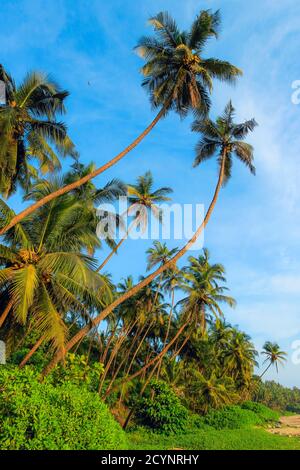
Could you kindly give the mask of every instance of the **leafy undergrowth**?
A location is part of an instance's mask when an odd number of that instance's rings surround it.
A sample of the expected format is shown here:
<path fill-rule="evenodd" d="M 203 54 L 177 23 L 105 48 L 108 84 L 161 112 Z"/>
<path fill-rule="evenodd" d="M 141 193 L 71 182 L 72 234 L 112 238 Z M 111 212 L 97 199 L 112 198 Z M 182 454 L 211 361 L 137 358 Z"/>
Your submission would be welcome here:
<path fill-rule="evenodd" d="M 147 430 L 139 429 L 128 434 L 129 442 L 129 448 L 135 450 L 165 450 L 174 449 L 197 450 L 300 450 L 300 438 L 289 438 L 271 434 L 263 429 L 250 428 L 248 429 L 216 430 L 196 430 L 183 434 L 171 436 L 166 436 L 159 434 L 151 433 Z"/>

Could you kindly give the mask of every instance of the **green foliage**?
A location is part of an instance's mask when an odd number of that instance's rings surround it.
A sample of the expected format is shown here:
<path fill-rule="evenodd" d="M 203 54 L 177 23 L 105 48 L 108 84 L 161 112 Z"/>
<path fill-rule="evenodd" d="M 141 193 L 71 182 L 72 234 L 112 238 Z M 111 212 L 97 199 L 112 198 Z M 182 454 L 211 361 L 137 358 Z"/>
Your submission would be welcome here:
<path fill-rule="evenodd" d="M 182 406 L 179 399 L 167 383 L 158 380 L 154 380 L 149 384 L 154 393 L 154 397 L 144 397 L 139 400 L 136 410 L 136 415 L 140 423 L 155 430 L 166 434 L 179 432 L 183 430 L 187 424 L 188 412 L 186 408 Z"/>
<path fill-rule="evenodd" d="M 267 381 L 265 382 L 260 382 L 258 389 L 255 393 L 253 397 L 254 400 L 264 404 L 269 407 L 283 411 L 289 411 L 297 413 L 300 413 L 300 389 L 296 387 L 292 388 L 293 389 L 282 386 L 274 381 Z"/>
<path fill-rule="evenodd" d="M 249 410 L 253 412 L 258 416 L 260 417 L 262 421 L 267 422 L 271 422 L 278 421 L 280 416 L 280 413 L 269 408 L 262 404 L 254 402 L 249 401 L 242 403 L 241 408 L 245 410 Z"/>
<path fill-rule="evenodd" d="M 263 423 L 262 419 L 252 411 L 247 409 L 243 409 L 240 407 L 235 405 L 231 405 L 223 408 L 224 409 L 210 411 L 203 419 L 204 423 L 214 428 L 219 430 L 224 429 L 240 429 L 247 428 L 252 426 L 259 425 Z"/>
<path fill-rule="evenodd" d="M 54 369 L 51 375 L 51 379 L 54 384 L 60 384 L 64 383 L 68 381 L 78 386 L 85 386 L 93 391 L 97 391 L 99 383 L 100 378 L 103 373 L 104 368 L 103 364 L 98 362 L 94 362 L 90 365 L 88 364 L 88 360 L 87 356 L 70 353 L 66 357 L 64 364 L 61 364 Z"/>
<path fill-rule="evenodd" d="M 37 373 L 29 366 L 21 370 L 11 366 L 7 367 L 2 366 L 0 370 L 0 412 L 1 416 L 0 429 L 0 449 L 11 450 L 61 450 L 126 449 L 126 436 L 113 418 L 105 404 L 101 402 L 98 395 L 89 391 L 84 387 L 79 387 L 67 381 L 55 387 L 49 380 L 39 383 Z"/>

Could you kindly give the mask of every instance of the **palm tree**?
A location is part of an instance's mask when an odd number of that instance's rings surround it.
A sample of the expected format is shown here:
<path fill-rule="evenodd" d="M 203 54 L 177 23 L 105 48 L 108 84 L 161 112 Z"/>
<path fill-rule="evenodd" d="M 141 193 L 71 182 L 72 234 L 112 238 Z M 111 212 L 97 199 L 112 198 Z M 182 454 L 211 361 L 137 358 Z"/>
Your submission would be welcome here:
<path fill-rule="evenodd" d="M 202 11 L 192 24 L 190 31 L 186 32 L 180 32 L 174 20 L 166 13 L 161 13 L 150 19 L 158 39 L 142 38 L 137 47 L 140 54 L 148 61 L 141 71 L 145 77 L 143 84 L 150 93 L 152 103 L 156 106 L 161 106 L 159 113 L 147 128 L 127 147 L 110 161 L 76 181 L 61 188 L 22 211 L 10 220 L 5 227 L 1 228 L 0 235 L 4 233 L 38 208 L 59 196 L 77 188 L 91 179 L 99 175 L 117 163 L 141 142 L 164 116 L 172 108 L 182 116 L 185 116 L 189 108 L 202 114 L 208 111 L 210 102 L 208 94 L 212 88 L 212 82 L 214 78 L 232 83 L 241 74 L 240 70 L 227 62 L 216 59 L 203 59 L 202 54 L 205 45 L 211 37 L 217 37 L 220 24 L 220 17 L 219 12 Z"/>
<path fill-rule="evenodd" d="M 236 395 L 234 389 L 233 381 L 228 377 L 221 378 L 214 372 L 207 378 L 196 370 L 192 370 L 192 374 L 191 379 L 187 386 L 190 399 L 194 402 L 194 407 L 195 411 L 202 411 L 205 415 L 209 410 L 211 408 L 219 408 L 227 404 L 231 403 L 236 400 Z"/>
<path fill-rule="evenodd" d="M 286 355 L 287 357 L 287 353 L 281 350 L 280 347 L 277 343 L 273 343 L 269 341 L 268 341 L 264 344 L 262 354 L 266 356 L 264 363 L 269 363 L 267 367 L 261 375 L 260 378 L 262 378 L 269 369 L 271 366 L 275 365 L 277 373 L 278 373 L 278 366 L 279 364 L 284 365 L 284 364 L 287 360 Z"/>
<path fill-rule="evenodd" d="M 180 258 L 191 248 L 207 225 L 209 221 L 217 201 L 222 185 L 227 182 L 230 176 L 230 169 L 232 162 L 232 156 L 235 155 L 245 163 L 250 169 L 252 173 L 254 172 L 253 159 L 253 149 L 251 145 L 242 142 L 249 132 L 253 130 L 256 125 L 255 119 L 237 125 L 233 121 L 234 110 L 230 102 L 226 107 L 224 115 L 219 118 L 216 123 L 208 120 L 201 126 L 198 120 L 194 125 L 194 130 L 203 131 L 204 135 L 203 139 L 197 148 L 196 165 L 211 157 L 218 150 L 219 175 L 218 180 L 212 200 L 205 215 L 204 219 L 191 238 L 173 257 L 141 281 L 115 300 L 112 304 L 104 309 L 94 320 L 94 325 L 98 325 L 103 320 L 117 307 L 125 301 L 135 295 L 157 277 L 171 267 L 175 265 Z M 71 339 L 65 348 L 69 350 L 89 332 L 89 328 L 87 325 Z M 48 373 L 56 364 L 63 357 L 62 354 L 56 354 L 44 370 L 44 374 Z M 186 327 L 184 324 L 177 333 L 183 331 Z"/>
<path fill-rule="evenodd" d="M 207 319 L 207 313 L 212 313 L 216 318 L 224 316 L 218 303 L 225 303 L 233 308 L 237 304 L 232 297 L 224 295 L 226 287 L 219 285 L 219 281 L 226 282 L 224 267 L 220 264 L 210 264 L 209 259 L 209 251 L 204 248 L 203 254 L 196 258 L 191 256 L 189 259 L 190 266 L 185 269 L 185 281 L 180 288 L 188 295 L 178 303 L 183 306 L 183 316 L 190 315 L 192 319 L 190 327 L 192 331 L 196 331 L 200 328 L 202 334 L 206 331 Z"/>
<path fill-rule="evenodd" d="M 91 324 L 93 311 L 99 311 L 112 300 L 111 286 L 104 277 L 94 272 L 95 260 L 89 256 L 82 253 L 83 248 L 97 244 L 93 233 L 88 231 L 85 214 L 71 195 L 67 195 L 64 200 L 55 200 L 51 206 L 42 207 L 30 220 L 18 225 L 6 235 L 5 244 L 0 245 L 0 302 L 3 312 L 0 321 L 1 326 L 5 323 L 9 336 L 14 330 L 10 326 L 16 324 L 36 332 L 43 342 L 50 342 L 54 349 L 63 351 L 67 336 L 66 317 L 72 313 L 82 319 L 82 324 Z M 11 210 L 1 200 L 2 212 Z"/>
<path fill-rule="evenodd" d="M 237 384 L 237 386 L 241 388 L 249 386 L 251 382 L 254 368 L 257 364 L 256 360 L 257 352 L 248 335 L 233 328 L 232 331 L 232 335 L 223 354 L 224 362 L 224 373 L 233 377 Z"/>
<path fill-rule="evenodd" d="M 137 178 L 137 184 L 128 186 L 128 199 L 129 207 L 127 212 L 129 216 L 134 213 L 135 219 L 129 227 L 126 234 L 115 247 L 99 267 L 97 271 L 101 271 L 114 254 L 115 254 L 126 239 L 131 230 L 138 225 L 141 227 L 141 231 L 144 232 L 148 224 L 148 211 L 161 222 L 163 214 L 161 210 L 157 205 L 157 203 L 169 201 L 172 200 L 167 195 L 173 191 L 171 188 L 165 187 L 160 188 L 154 191 L 153 188 L 153 177 L 150 171 Z"/>
<path fill-rule="evenodd" d="M 143 85 L 149 91 L 152 104 L 156 107 L 164 107 L 166 111 L 173 109 L 181 116 L 185 116 L 190 108 L 196 111 L 202 115 L 207 116 L 210 106 L 209 94 L 212 90 L 214 78 L 231 83 L 235 82 L 236 78 L 242 74 L 241 70 L 225 61 L 213 58 L 205 59 L 203 55 L 206 44 L 211 37 L 217 38 L 221 20 L 219 11 L 212 13 L 208 9 L 200 13 L 193 22 L 189 31 L 181 31 L 172 17 L 166 12 L 161 12 L 149 20 L 155 31 L 155 37 L 142 37 L 136 49 L 146 62 L 142 70 L 144 77 Z"/>
<path fill-rule="evenodd" d="M 56 120 L 57 115 L 65 113 L 64 102 L 69 93 L 64 91 L 50 78 L 38 72 L 32 72 L 27 75 L 21 84 L 17 87 L 12 79 L 0 66 L 0 79 L 5 82 L 7 98 L 5 105 L 0 107 L 0 192 L 5 198 L 14 192 L 18 184 L 24 187 L 28 187 L 31 176 L 37 176 L 37 171 L 29 162 L 34 159 L 38 161 L 40 170 L 44 173 L 60 168 L 59 158 L 53 148 L 54 144 L 59 156 L 64 156 L 68 154 L 75 155 L 74 147 L 67 135 L 66 127 L 63 123 Z"/>

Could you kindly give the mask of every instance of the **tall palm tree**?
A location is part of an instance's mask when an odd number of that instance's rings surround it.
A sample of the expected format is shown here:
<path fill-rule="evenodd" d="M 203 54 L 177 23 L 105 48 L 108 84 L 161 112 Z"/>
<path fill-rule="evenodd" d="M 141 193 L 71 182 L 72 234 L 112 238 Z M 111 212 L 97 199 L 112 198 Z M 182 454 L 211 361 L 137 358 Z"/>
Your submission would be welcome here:
<path fill-rule="evenodd" d="M 264 363 L 269 363 L 267 367 L 261 375 L 260 378 L 264 376 L 271 366 L 275 365 L 277 373 L 278 373 L 278 366 L 279 364 L 284 365 L 284 364 L 287 360 L 287 353 L 281 350 L 279 345 L 277 343 L 273 343 L 269 341 L 268 341 L 264 344 L 262 354 L 266 356 Z"/>
<path fill-rule="evenodd" d="M 211 157 L 218 149 L 219 176 L 212 200 L 205 215 L 204 219 L 191 238 L 173 257 L 141 281 L 115 300 L 112 304 L 104 309 L 93 321 L 94 325 L 98 325 L 103 320 L 117 307 L 137 293 L 151 282 L 158 276 L 175 264 L 193 246 L 200 235 L 207 225 L 215 208 L 222 185 L 229 180 L 233 154 L 235 155 L 245 163 L 250 169 L 252 173 L 254 172 L 253 159 L 253 150 L 252 146 L 244 142 L 242 142 L 249 132 L 253 130 L 256 125 L 255 119 L 239 124 L 235 124 L 233 120 L 234 110 L 231 103 L 226 107 L 224 115 L 217 119 L 216 124 L 207 119 L 204 124 L 200 125 L 200 121 L 196 121 L 194 125 L 194 130 L 203 131 L 204 137 L 197 149 L 196 165 Z M 85 327 L 72 338 L 68 343 L 66 348 L 69 350 L 89 332 L 89 328 Z M 62 357 L 58 352 L 53 358 L 44 370 L 44 374 L 51 370 Z M 178 332 L 178 334 L 185 329 L 184 323 Z"/>
<path fill-rule="evenodd" d="M 193 23 L 189 31 L 180 31 L 175 22 L 168 13 L 160 13 L 149 20 L 152 25 L 158 38 L 141 38 L 136 50 L 148 61 L 142 70 L 145 79 L 143 84 L 150 93 L 152 103 L 162 108 L 151 123 L 132 143 L 116 156 L 105 164 L 76 181 L 63 187 L 27 208 L 11 219 L 7 225 L 0 230 L 0 235 L 4 233 L 38 208 L 57 197 L 78 187 L 110 168 L 124 157 L 142 141 L 169 110 L 173 109 L 183 117 L 189 109 L 196 110 L 202 114 L 208 111 L 210 102 L 208 94 L 212 88 L 212 83 L 214 78 L 232 83 L 241 74 L 240 70 L 227 62 L 212 58 L 205 60 L 202 56 L 205 44 L 212 37 L 217 37 L 220 24 L 220 17 L 219 12 L 202 11 Z"/>
<path fill-rule="evenodd" d="M 144 232 L 148 224 L 148 211 L 161 222 L 162 220 L 163 214 L 161 210 L 157 205 L 157 203 L 169 201 L 172 200 L 167 195 L 174 191 L 171 188 L 165 187 L 160 188 L 154 191 L 153 188 L 154 181 L 151 172 L 148 171 L 143 175 L 137 178 L 137 184 L 128 186 L 128 200 L 129 206 L 127 211 L 128 215 L 134 214 L 135 220 L 130 224 L 126 234 L 114 248 L 99 267 L 97 271 L 101 271 L 106 264 L 117 251 L 127 238 L 131 230 L 138 225 L 141 227 L 141 231 Z"/>
<path fill-rule="evenodd" d="M 207 115 L 210 107 L 210 101 L 209 94 L 212 90 L 214 78 L 231 83 L 242 74 L 241 70 L 225 61 L 213 58 L 205 59 L 203 55 L 206 44 L 211 37 L 217 38 L 221 21 L 219 11 L 212 13 L 208 9 L 200 13 L 193 22 L 189 31 L 181 31 L 172 17 L 166 12 L 161 12 L 148 20 L 155 30 L 155 37 L 144 37 L 140 39 L 137 49 L 146 62 L 142 70 L 144 77 L 143 85 L 149 91 L 152 104 L 156 107 L 165 107 L 166 111 L 173 109 L 182 116 L 186 115 L 189 109 L 195 110 L 203 115 Z"/>
<path fill-rule="evenodd" d="M 217 318 L 222 317 L 223 314 L 219 304 L 222 302 L 234 308 L 236 303 L 233 298 L 224 294 L 227 288 L 224 286 L 219 285 L 219 281 L 226 282 L 224 267 L 220 264 L 210 264 L 209 259 L 209 251 L 204 248 L 203 254 L 197 258 L 190 256 L 189 261 L 190 265 L 184 270 L 185 274 L 185 278 L 181 288 L 187 295 L 178 303 L 183 306 L 183 310 L 182 314 L 186 316 L 192 314 L 191 329 L 194 331 L 200 329 L 203 334 L 206 330 L 208 313 L 213 315 Z"/>
<path fill-rule="evenodd" d="M 6 104 L 0 108 L 0 192 L 5 198 L 14 192 L 18 183 L 24 187 L 28 186 L 31 176 L 37 175 L 35 168 L 29 162 L 34 159 L 38 161 L 40 170 L 45 173 L 61 167 L 58 156 L 64 156 L 68 154 L 75 154 L 74 146 L 68 137 L 65 124 L 56 120 L 58 115 L 65 112 L 64 102 L 69 93 L 64 91 L 51 79 L 45 75 L 38 72 L 32 72 L 28 74 L 20 85 L 16 86 L 12 78 L 0 66 L 0 80 L 4 81 L 6 89 Z"/>

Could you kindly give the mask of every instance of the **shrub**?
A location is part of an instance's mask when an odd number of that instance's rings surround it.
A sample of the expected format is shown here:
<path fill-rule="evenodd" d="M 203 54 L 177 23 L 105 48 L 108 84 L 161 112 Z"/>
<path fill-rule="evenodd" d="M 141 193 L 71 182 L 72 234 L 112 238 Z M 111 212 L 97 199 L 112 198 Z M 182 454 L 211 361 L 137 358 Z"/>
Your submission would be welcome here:
<path fill-rule="evenodd" d="M 246 401 L 248 402 L 244 402 L 241 406 L 242 409 L 249 410 L 253 412 L 260 417 L 263 422 L 271 422 L 278 421 L 280 415 L 278 412 L 271 409 L 262 404 L 256 402 Z"/>
<path fill-rule="evenodd" d="M 154 393 L 153 399 L 148 397 L 142 398 L 138 401 L 135 412 L 137 418 L 140 423 L 141 424 L 163 433 L 177 433 L 182 431 L 185 427 L 187 423 L 188 413 L 187 409 L 182 405 L 179 399 L 167 383 L 158 380 L 154 380 L 149 384 Z"/>
<path fill-rule="evenodd" d="M 49 379 L 55 384 L 61 384 L 69 381 L 78 386 L 86 386 L 89 390 L 97 392 L 100 378 L 103 373 L 104 365 L 98 362 L 94 362 L 89 366 L 87 356 L 70 353 L 66 355 L 65 364 L 60 364 L 53 370 Z"/>
<path fill-rule="evenodd" d="M 113 418 L 105 404 L 101 402 L 97 394 L 90 392 L 86 387 L 79 387 L 69 382 L 63 383 L 56 387 L 48 380 L 40 383 L 36 372 L 28 366 L 21 370 L 14 367 L 0 366 L 0 414 L 1 418 L 0 425 L 0 449 L 11 450 L 63 450 L 122 449 L 126 448 L 125 434 Z"/>
<path fill-rule="evenodd" d="M 204 423 L 218 430 L 223 429 L 240 429 L 262 424 L 261 418 L 252 411 L 242 408 L 236 405 L 231 405 L 219 410 L 213 410 L 208 413 L 204 418 Z"/>

